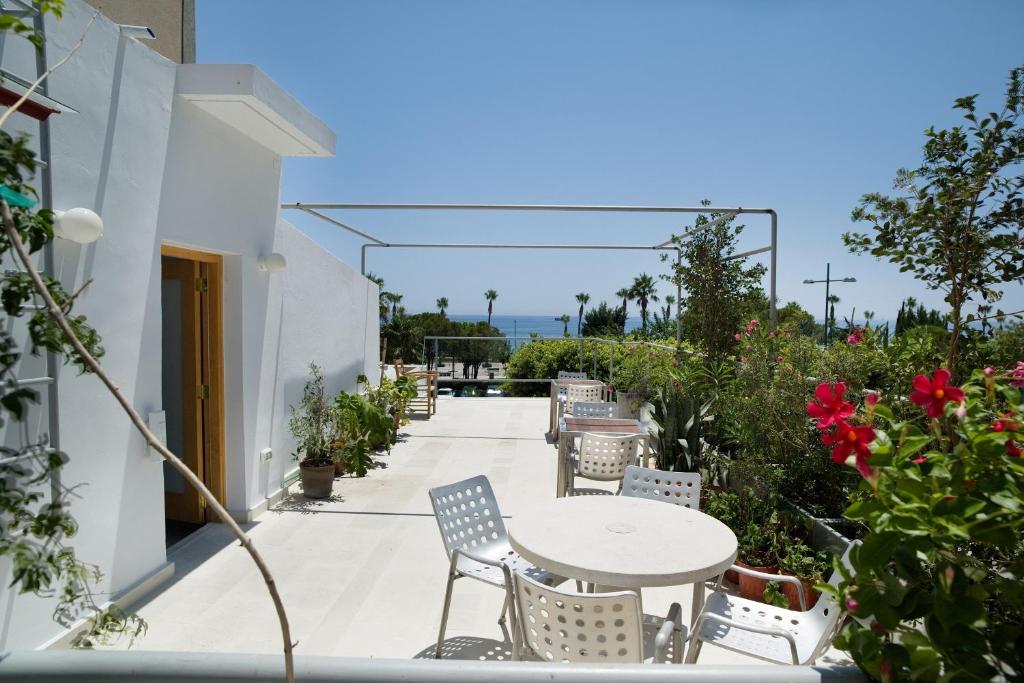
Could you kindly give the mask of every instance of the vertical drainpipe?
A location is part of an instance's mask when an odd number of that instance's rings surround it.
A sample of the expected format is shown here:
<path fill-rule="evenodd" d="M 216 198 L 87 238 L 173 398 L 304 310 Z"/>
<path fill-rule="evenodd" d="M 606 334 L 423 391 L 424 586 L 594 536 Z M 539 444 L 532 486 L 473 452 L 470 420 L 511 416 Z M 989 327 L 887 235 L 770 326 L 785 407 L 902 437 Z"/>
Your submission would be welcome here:
<path fill-rule="evenodd" d="M 681 266 L 681 247 L 676 247 L 676 291 L 676 339 L 677 355 L 679 354 L 681 342 L 681 322 L 679 314 L 681 303 L 681 281 L 679 273 Z"/>
<path fill-rule="evenodd" d="M 771 241 L 770 264 L 770 283 L 769 306 L 769 325 L 770 329 L 775 329 L 777 325 L 776 282 L 777 284 L 777 214 L 775 210 L 769 208 L 768 212 L 771 218 Z"/>
<path fill-rule="evenodd" d="M 58 392 L 58 375 L 61 364 L 55 353 L 46 352 L 46 375 L 52 379 L 48 386 L 47 395 L 49 446 L 56 451 L 60 449 L 59 401 Z M 52 169 L 50 124 L 47 118 L 39 123 L 39 157 L 44 163 L 41 173 L 40 209 L 53 209 L 52 186 Z M 40 75 L 46 72 L 47 68 L 45 22 L 42 11 L 35 11 L 33 22 L 34 28 L 41 37 L 41 45 L 36 51 L 36 72 Z M 42 249 L 43 273 L 56 278 L 54 246 L 51 239 Z M 51 500 L 57 500 L 61 494 L 60 470 L 55 470 L 51 475 Z M 47 82 L 44 78 L 36 90 L 45 97 L 48 93 Z"/>
<path fill-rule="evenodd" d="M 368 245 L 369 244 L 365 243 L 361 245 L 361 255 L 360 259 L 361 273 L 365 278 L 366 272 L 366 250 Z"/>

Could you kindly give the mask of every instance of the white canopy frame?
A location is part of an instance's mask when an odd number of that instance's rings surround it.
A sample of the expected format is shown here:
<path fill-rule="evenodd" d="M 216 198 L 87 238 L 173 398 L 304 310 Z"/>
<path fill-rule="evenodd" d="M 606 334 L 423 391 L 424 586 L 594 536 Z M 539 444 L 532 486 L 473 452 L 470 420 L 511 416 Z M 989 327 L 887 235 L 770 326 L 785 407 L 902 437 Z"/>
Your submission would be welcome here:
<path fill-rule="evenodd" d="M 367 240 L 361 246 L 360 271 L 365 277 L 367 248 L 461 249 L 600 250 L 622 250 L 675 251 L 676 265 L 681 265 L 681 248 L 670 239 L 655 245 L 600 244 L 510 244 L 480 243 L 393 243 L 378 238 L 326 214 L 322 211 L 361 211 L 372 210 L 395 211 L 497 211 L 520 212 L 566 212 L 718 214 L 707 224 L 697 229 L 702 231 L 723 223 L 740 214 L 764 214 L 770 216 L 770 244 L 731 256 L 730 260 L 744 258 L 770 251 L 769 280 L 769 327 L 774 328 L 777 323 L 777 244 L 778 222 L 777 212 L 772 208 L 609 205 L 496 204 L 424 204 L 402 203 L 311 203 L 297 202 L 280 204 L 282 209 L 301 211 Z M 677 300 L 682 301 L 681 285 L 677 282 Z M 682 233 L 683 240 L 694 234 L 694 229 Z M 680 328 L 677 323 L 677 344 L 680 340 Z"/>

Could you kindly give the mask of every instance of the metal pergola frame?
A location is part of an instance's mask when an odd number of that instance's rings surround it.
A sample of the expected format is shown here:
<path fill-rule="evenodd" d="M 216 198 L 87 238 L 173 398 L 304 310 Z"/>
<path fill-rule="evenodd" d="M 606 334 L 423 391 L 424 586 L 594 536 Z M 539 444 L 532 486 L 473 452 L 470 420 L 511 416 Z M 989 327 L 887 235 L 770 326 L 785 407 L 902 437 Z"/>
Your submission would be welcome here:
<path fill-rule="evenodd" d="M 777 267 L 777 212 L 771 208 L 609 205 L 493 204 L 423 204 L 401 203 L 310 203 L 296 202 L 280 204 L 282 209 L 301 211 L 367 240 L 361 246 L 360 271 L 365 277 L 367 248 L 463 249 L 596 250 L 643 251 L 675 251 L 677 265 L 681 264 L 681 248 L 670 239 L 655 245 L 595 244 L 400 243 L 384 241 L 321 212 L 328 210 L 447 211 L 591 212 L 624 213 L 711 213 L 720 214 L 699 230 L 705 230 L 741 214 L 767 214 L 770 218 L 771 241 L 769 245 L 733 255 L 730 260 L 744 258 L 762 253 L 770 252 L 769 282 L 769 326 L 774 328 L 777 321 L 776 298 Z M 682 301 L 681 284 L 677 283 L 677 301 Z M 677 321 L 677 344 L 680 339 L 681 331 Z M 682 233 L 682 239 L 693 234 L 693 230 Z"/>

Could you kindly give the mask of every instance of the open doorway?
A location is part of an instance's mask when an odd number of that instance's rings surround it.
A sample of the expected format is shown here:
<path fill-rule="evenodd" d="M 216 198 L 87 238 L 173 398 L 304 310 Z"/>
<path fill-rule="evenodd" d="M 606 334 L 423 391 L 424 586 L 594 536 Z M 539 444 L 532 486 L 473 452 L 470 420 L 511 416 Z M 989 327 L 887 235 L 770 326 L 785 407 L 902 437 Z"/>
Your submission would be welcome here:
<path fill-rule="evenodd" d="M 162 353 L 162 400 L 166 418 L 167 444 L 210 489 L 219 502 L 223 503 L 225 486 L 223 392 L 222 299 L 222 259 L 217 255 L 163 244 L 161 251 Z M 170 547 L 215 518 L 207 510 L 205 502 L 185 480 L 165 463 L 164 476 L 166 545 Z"/>

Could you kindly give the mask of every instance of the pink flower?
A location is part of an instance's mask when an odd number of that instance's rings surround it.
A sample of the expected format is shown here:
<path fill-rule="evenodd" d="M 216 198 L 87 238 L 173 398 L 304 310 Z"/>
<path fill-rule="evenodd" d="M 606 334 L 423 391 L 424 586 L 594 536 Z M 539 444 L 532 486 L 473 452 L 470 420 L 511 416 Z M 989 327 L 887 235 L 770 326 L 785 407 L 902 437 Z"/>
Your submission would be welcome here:
<path fill-rule="evenodd" d="M 995 368 L 991 366 L 988 366 L 983 369 L 984 376 L 991 377 L 995 374 L 996 371 Z"/>
<path fill-rule="evenodd" d="M 776 355 L 776 362 L 780 362 L 780 364 L 783 360 L 783 356 L 782 355 L 778 355 L 777 357 Z"/>
<path fill-rule="evenodd" d="M 853 598 L 847 598 L 845 605 L 848 612 L 852 613 L 856 613 L 859 608 L 860 608 L 859 601 Z"/>
<path fill-rule="evenodd" d="M 831 454 L 833 461 L 839 464 L 845 463 L 851 455 L 855 455 L 855 467 L 865 479 L 872 479 L 875 474 L 868 464 L 870 453 L 868 446 L 876 437 L 875 430 L 870 426 L 852 426 L 842 421 L 837 421 L 835 431 L 829 434 L 823 434 L 820 439 L 824 445 L 833 447 Z"/>
<path fill-rule="evenodd" d="M 964 393 L 959 387 L 949 384 L 951 376 L 950 372 L 943 368 L 937 369 L 931 379 L 922 374 L 917 376 L 913 382 L 914 391 L 910 394 L 910 400 L 925 409 L 929 417 L 935 418 L 942 417 L 946 403 L 953 401 L 963 401 Z"/>
<path fill-rule="evenodd" d="M 847 343 L 851 345 L 859 345 L 863 341 L 862 336 L 864 331 L 860 328 L 855 328 L 852 332 L 847 338 Z"/>
<path fill-rule="evenodd" d="M 923 457 L 918 457 L 913 459 L 912 462 L 916 464 L 921 464 L 925 462 L 926 462 L 926 458 L 922 456 Z"/>
<path fill-rule="evenodd" d="M 1024 361 L 1018 361 L 1012 373 L 1013 381 L 1010 383 L 1017 388 L 1024 388 Z"/>
<path fill-rule="evenodd" d="M 954 410 L 954 415 L 960 420 L 965 419 L 967 415 L 967 411 L 965 403 L 961 402 L 959 406 Z"/>
<path fill-rule="evenodd" d="M 1007 441 L 1006 446 L 1006 451 L 1009 456 L 1019 458 L 1022 454 L 1022 450 L 1013 439 Z"/>
<path fill-rule="evenodd" d="M 864 401 L 867 405 L 873 407 L 878 403 L 879 399 L 879 394 L 873 391 L 866 394 Z"/>
<path fill-rule="evenodd" d="M 740 341 L 742 338 L 742 334 L 738 333 L 737 332 L 734 336 L 734 338 L 736 341 Z"/>
<path fill-rule="evenodd" d="M 853 404 L 843 400 L 846 387 L 845 383 L 840 382 L 833 387 L 824 382 L 819 384 L 815 390 L 815 397 L 816 401 L 807 403 L 806 408 L 807 414 L 812 418 L 817 420 L 817 428 L 823 431 L 834 425 L 838 424 L 853 414 L 855 408 Z"/>

